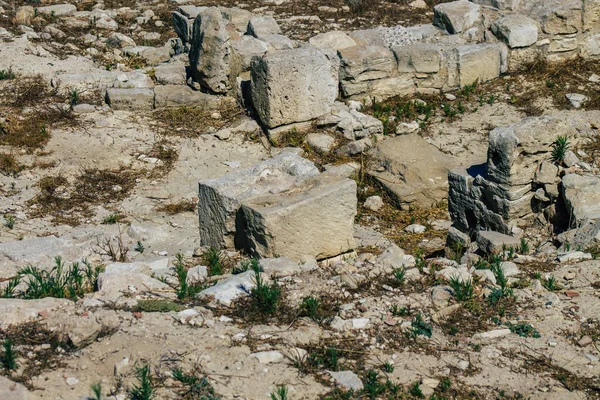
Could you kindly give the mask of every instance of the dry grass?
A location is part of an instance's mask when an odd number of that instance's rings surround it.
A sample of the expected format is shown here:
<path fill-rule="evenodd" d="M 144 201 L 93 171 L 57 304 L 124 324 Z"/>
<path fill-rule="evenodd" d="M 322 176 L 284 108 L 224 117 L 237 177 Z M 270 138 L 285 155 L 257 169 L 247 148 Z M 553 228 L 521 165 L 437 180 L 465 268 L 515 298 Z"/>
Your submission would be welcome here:
<path fill-rule="evenodd" d="M 91 205 L 101 204 L 106 206 L 126 198 L 135 185 L 135 179 L 139 176 L 139 172 L 121 169 L 117 170 L 108 170 L 86 169 L 77 178 L 74 185 L 70 185 L 64 176 L 46 177 L 38 181 L 39 193 L 26 204 L 30 207 L 29 216 L 37 218 L 51 216 L 54 223 L 64 223 L 70 225 L 78 225 L 81 217 L 90 217 L 92 214 L 90 210 Z"/>
<path fill-rule="evenodd" d="M 7 176 L 15 176 L 24 168 L 19 163 L 13 154 L 0 153 L 0 173 Z"/>
<path fill-rule="evenodd" d="M 233 122 L 235 118 L 242 114 L 242 112 L 239 107 L 226 107 L 218 111 L 221 115 L 221 119 L 214 119 L 210 116 L 216 110 L 210 110 L 199 107 L 195 107 L 181 106 L 181 107 L 158 109 L 153 112 L 152 117 L 156 121 L 157 127 L 164 135 L 170 135 L 191 138 L 198 137 L 198 135 L 209 132 L 213 129 L 220 129 L 227 126 Z"/>
<path fill-rule="evenodd" d="M 161 161 L 161 164 L 156 166 L 151 173 L 151 177 L 165 177 L 172 169 L 179 156 L 177 151 L 172 143 L 164 139 L 160 139 L 159 141 L 155 142 L 152 148 L 148 153 L 148 157 L 155 158 Z"/>
<path fill-rule="evenodd" d="M 174 203 L 165 204 L 156 208 L 156 210 L 160 212 L 164 212 L 170 215 L 180 214 L 184 212 L 195 212 L 197 207 L 197 202 L 193 200 L 183 199 L 179 201 Z"/>

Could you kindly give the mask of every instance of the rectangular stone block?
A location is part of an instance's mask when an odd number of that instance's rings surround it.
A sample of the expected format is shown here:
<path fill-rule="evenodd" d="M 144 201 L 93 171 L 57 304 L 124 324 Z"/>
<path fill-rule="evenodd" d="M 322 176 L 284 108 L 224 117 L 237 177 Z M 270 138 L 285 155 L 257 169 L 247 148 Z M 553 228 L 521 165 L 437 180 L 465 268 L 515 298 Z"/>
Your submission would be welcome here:
<path fill-rule="evenodd" d="M 402 76 L 398 77 L 380 79 L 371 81 L 354 83 L 346 82 L 342 82 L 341 86 L 343 96 L 347 98 L 354 99 L 360 101 L 367 100 L 369 103 L 373 97 L 379 102 L 395 96 L 405 96 L 412 95 L 415 90 L 415 85 L 413 79 Z"/>
<path fill-rule="evenodd" d="M 270 128 L 292 123 L 307 121 L 313 119 L 330 112 L 332 106 L 338 95 L 338 76 L 339 60 L 333 51 L 324 51 L 313 48 L 302 48 L 290 50 L 280 51 L 261 58 L 257 57 L 253 58 L 251 65 L 251 88 L 252 100 L 257 113 L 263 124 Z"/>
<path fill-rule="evenodd" d="M 340 80 L 354 83 L 386 78 L 391 76 L 396 67 L 396 61 L 393 53 L 387 48 L 376 46 L 356 46 L 347 48 L 338 51 L 340 58 Z"/>
<path fill-rule="evenodd" d="M 261 257 L 272 257 L 278 254 L 299 261 L 307 256 L 322 259 L 338 255 L 353 249 L 356 245 L 353 235 L 354 218 L 357 212 L 357 187 L 355 181 L 350 179 L 338 179 L 334 177 L 321 177 L 314 180 L 307 181 L 304 185 L 288 192 L 245 201 L 242 206 L 245 246 L 250 253 Z"/>
<path fill-rule="evenodd" d="M 426 44 L 417 44 L 415 45 L 399 46 L 392 49 L 396 57 L 398 64 L 398 71 L 401 73 L 408 72 L 431 73 L 437 73 L 441 68 L 443 57 L 442 50 L 439 46 Z"/>
<path fill-rule="evenodd" d="M 113 110 L 152 110 L 154 107 L 154 90 L 151 88 L 111 88 L 106 90 L 106 102 L 110 105 Z"/>
<path fill-rule="evenodd" d="M 476 44 L 474 45 L 468 45 L 458 46 L 455 51 L 457 52 L 458 74 L 460 87 L 472 84 L 476 82 L 484 82 L 492 80 L 500 76 L 502 59 L 500 46 L 496 44 Z"/>
<path fill-rule="evenodd" d="M 249 168 L 232 172 L 216 179 L 205 180 L 199 182 L 199 198 L 198 205 L 200 240 L 200 244 L 211 246 L 216 248 L 231 247 L 236 244 L 236 232 L 239 224 L 238 213 L 242 201 L 288 190 L 309 178 L 318 175 L 319 172 L 312 162 L 290 153 L 282 153 Z"/>
<path fill-rule="evenodd" d="M 171 107 L 179 107 L 183 106 L 196 107 L 206 110 L 213 110 L 224 109 L 236 106 L 236 101 L 233 97 L 212 95 L 198 91 L 194 91 L 190 87 L 182 85 L 163 85 L 155 87 L 155 102 L 156 108 Z"/>

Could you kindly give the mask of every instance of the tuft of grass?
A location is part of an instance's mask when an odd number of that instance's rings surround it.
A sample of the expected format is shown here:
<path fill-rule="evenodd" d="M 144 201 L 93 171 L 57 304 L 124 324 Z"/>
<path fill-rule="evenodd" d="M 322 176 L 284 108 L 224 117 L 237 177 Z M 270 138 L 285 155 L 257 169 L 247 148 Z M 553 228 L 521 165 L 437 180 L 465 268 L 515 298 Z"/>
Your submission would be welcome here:
<path fill-rule="evenodd" d="M 49 270 L 45 270 L 29 265 L 18 270 L 17 274 L 26 284 L 25 290 L 21 293 L 21 297 L 28 299 L 36 299 L 48 297 L 61 298 L 69 298 L 74 300 L 81 297 L 86 293 L 93 292 L 97 285 L 97 278 L 102 269 L 101 267 L 94 267 L 86 260 L 82 261 L 84 268 L 81 268 L 78 262 L 73 263 L 70 269 L 66 268 L 65 264 L 58 255 L 55 259 L 55 265 Z"/>
<path fill-rule="evenodd" d="M 404 306 L 400 307 L 396 304 L 393 304 L 389 309 L 393 316 L 405 316 L 410 314 L 410 309 Z"/>
<path fill-rule="evenodd" d="M 124 216 L 117 212 L 108 215 L 104 218 L 102 224 L 108 225 L 111 224 L 115 224 L 123 220 Z"/>
<path fill-rule="evenodd" d="M 410 394 L 416 398 L 423 398 L 425 397 L 420 387 L 420 382 L 416 381 L 418 382 L 415 382 L 410 386 L 409 393 Z"/>
<path fill-rule="evenodd" d="M 173 215 L 185 212 L 195 212 L 197 207 L 197 202 L 190 200 L 184 200 L 186 199 L 174 203 L 166 204 L 161 206 L 156 209 L 157 211 L 164 212 L 170 215 Z"/>
<path fill-rule="evenodd" d="M 270 394 L 271 400 L 287 400 L 288 396 L 288 390 L 286 386 L 284 385 L 279 385 L 275 391 L 276 392 L 274 392 Z"/>
<path fill-rule="evenodd" d="M 265 283 L 261 273 L 260 268 L 253 266 L 253 270 L 255 275 L 255 280 L 256 286 L 251 290 L 250 297 L 253 304 L 258 310 L 265 314 L 273 314 L 276 310 L 281 298 L 281 289 L 276 281 L 270 284 Z"/>
<path fill-rule="evenodd" d="M 102 400 L 102 389 L 101 382 L 96 382 L 91 385 L 90 388 L 93 394 L 93 400 Z"/>
<path fill-rule="evenodd" d="M 15 295 L 16 289 L 18 285 L 19 285 L 21 281 L 21 278 L 18 274 L 17 276 L 9 280 L 7 284 L 1 292 L 0 290 L 0 297 L 3 298 L 13 298 Z"/>
<path fill-rule="evenodd" d="M 174 261 L 175 273 L 178 279 L 178 286 L 176 292 L 178 299 L 183 300 L 193 297 L 202 290 L 204 289 L 204 286 L 195 284 L 193 285 L 188 285 L 187 280 L 188 269 L 186 268 L 184 263 L 182 254 L 178 253 L 176 256 L 176 261 Z"/>
<path fill-rule="evenodd" d="M 454 296 L 458 302 L 465 302 L 471 300 L 473 297 L 473 285 L 471 280 L 462 280 L 457 277 L 452 277 L 450 280 L 450 285 L 454 291 Z"/>
<path fill-rule="evenodd" d="M 12 230 L 14 227 L 16 223 L 16 221 L 15 217 L 11 214 L 5 214 L 4 217 L 4 226 Z"/>
<path fill-rule="evenodd" d="M 222 252 L 215 248 L 211 247 L 203 254 L 203 258 L 207 264 L 209 276 L 223 275 L 224 271 L 223 261 L 224 257 Z"/>
<path fill-rule="evenodd" d="M 78 105 L 80 101 L 79 94 L 78 90 L 74 88 L 69 91 L 69 104 L 72 106 Z"/>
<path fill-rule="evenodd" d="M 405 281 L 405 273 L 406 271 L 403 265 L 402 267 L 394 269 L 393 272 L 394 278 L 397 284 L 399 285 L 403 285 Z"/>
<path fill-rule="evenodd" d="M 394 367 L 391 363 L 387 362 L 383 364 L 382 367 L 381 367 L 384 372 L 389 373 L 393 373 L 394 369 Z"/>
<path fill-rule="evenodd" d="M 550 276 L 547 278 L 542 280 L 542 284 L 547 290 L 552 292 L 555 291 L 560 290 L 560 285 L 556 282 L 556 278 L 554 276 Z"/>
<path fill-rule="evenodd" d="M 302 302 L 300 306 L 300 315 L 309 317 L 311 319 L 316 322 L 320 322 L 319 314 L 319 310 L 321 305 L 319 300 L 312 296 L 303 298 Z"/>
<path fill-rule="evenodd" d="M 11 80 L 16 78 L 16 75 L 12 69 L 12 67 L 9 67 L 9 68 L 5 70 L 5 69 L 0 70 L 0 80 Z"/>
<path fill-rule="evenodd" d="M 0 153 L 0 171 L 3 175 L 15 177 L 25 168 L 21 165 L 20 165 L 13 154 Z"/>
<path fill-rule="evenodd" d="M 555 141 L 552 145 L 553 149 L 551 153 L 552 159 L 555 163 L 561 164 L 564 162 L 564 158 L 570 146 L 568 138 L 566 135 L 559 135 Z"/>
<path fill-rule="evenodd" d="M 178 391 L 180 398 L 185 399 L 217 400 L 215 390 L 206 377 L 200 377 L 196 375 L 185 373 L 181 368 L 176 368 L 172 370 L 173 379 L 174 379 L 183 385 L 182 389 Z"/>
<path fill-rule="evenodd" d="M 141 367 L 136 367 L 135 372 L 136 380 L 139 382 L 133 386 L 129 391 L 129 400 L 151 400 L 157 398 L 154 390 L 153 385 L 150 367 L 148 364 Z"/>
<path fill-rule="evenodd" d="M 386 386 L 379 381 L 379 377 L 377 372 L 373 370 L 368 370 L 363 381 L 363 392 L 367 395 L 369 399 L 375 399 L 386 391 Z"/>
<path fill-rule="evenodd" d="M 2 355 L 0 357 L 0 364 L 7 374 L 12 371 L 16 371 L 18 369 L 17 358 L 17 354 L 13 347 L 12 342 L 8 339 L 4 340 L 2 345 L 3 351 Z"/>
<path fill-rule="evenodd" d="M 421 314 L 417 314 L 413 319 L 411 323 L 412 328 L 412 332 L 413 339 L 420 335 L 425 336 L 430 338 L 432 335 L 432 325 L 424 321 Z"/>
<path fill-rule="evenodd" d="M 530 249 L 528 242 L 524 239 L 526 238 L 521 238 L 520 249 L 520 253 L 524 255 L 528 254 Z"/>

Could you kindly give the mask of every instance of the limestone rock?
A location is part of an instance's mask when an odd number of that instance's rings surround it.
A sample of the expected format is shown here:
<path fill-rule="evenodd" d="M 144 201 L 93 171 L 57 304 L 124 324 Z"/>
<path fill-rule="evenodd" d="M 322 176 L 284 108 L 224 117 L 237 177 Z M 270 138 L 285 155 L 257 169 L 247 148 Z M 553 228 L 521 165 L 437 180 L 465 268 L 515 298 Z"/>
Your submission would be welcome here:
<path fill-rule="evenodd" d="M 106 100 L 113 110 L 152 110 L 154 107 L 154 91 L 150 88 L 112 88 L 107 90 L 106 95 Z"/>
<path fill-rule="evenodd" d="M 434 25 L 447 30 L 450 34 L 460 33 L 464 32 L 475 25 L 475 23 L 479 21 L 481 12 L 481 7 L 466 0 L 460 0 L 447 3 L 438 4 L 438 5 L 434 7 Z"/>
<path fill-rule="evenodd" d="M 335 144 L 335 138 L 329 135 L 320 133 L 311 133 L 306 136 L 306 142 L 310 147 L 314 149 L 318 152 L 324 154 L 330 152 L 333 148 Z"/>
<path fill-rule="evenodd" d="M 194 20 L 189 57 L 191 72 L 195 80 L 208 90 L 215 93 L 224 94 L 232 91 L 235 87 L 235 81 L 240 69 L 239 61 L 231 45 L 231 38 L 226 26 L 226 22 L 218 8 L 212 7 L 198 14 Z"/>
<path fill-rule="evenodd" d="M 252 36 L 244 35 L 241 39 L 232 41 L 232 46 L 234 50 L 238 55 L 240 59 L 242 71 L 249 71 L 251 66 L 252 57 L 262 57 L 269 49 L 268 44 Z"/>
<path fill-rule="evenodd" d="M 337 58 L 333 53 L 311 48 L 302 48 L 277 52 L 262 58 L 254 58 L 251 67 L 251 89 L 253 104 L 261 121 L 270 128 L 292 123 L 307 121 L 313 119 L 330 112 L 338 93 L 338 71 Z"/>
<path fill-rule="evenodd" d="M 330 32 L 321 33 L 309 39 L 309 43 L 314 46 L 320 48 L 331 48 L 336 50 L 340 50 L 358 45 L 352 38 L 343 32 L 339 31 L 328 31 Z"/>
<path fill-rule="evenodd" d="M 255 16 L 250 19 L 248 24 L 248 28 L 247 33 L 255 37 L 259 37 L 264 35 L 273 34 L 281 34 L 281 29 L 275 20 L 272 16 Z"/>
<path fill-rule="evenodd" d="M 156 108 L 171 107 L 192 106 L 200 107 L 205 110 L 219 110 L 228 108 L 236 105 L 236 101 L 233 97 L 212 95 L 198 91 L 194 91 L 189 86 L 175 85 L 162 85 L 155 87 L 154 91 L 155 95 L 155 102 Z"/>
<path fill-rule="evenodd" d="M 373 152 L 374 164 L 370 166 L 369 173 L 390 193 L 397 204 L 411 204 L 418 207 L 427 207 L 446 198 L 448 187 L 448 172 L 454 165 L 454 161 L 435 147 L 416 134 L 410 134 L 384 140 L 378 144 Z M 380 172 L 378 167 L 383 167 L 384 171 Z"/>
<path fill-rule="evenodd" d="M 30 300 L 18 299 L 0 299 L 0 329 L 5 329 L 10 326 L 24 323 L 37 318 L 40 313 L 47 313 L 62 308 L 73 307 L 74 303 L 70 300 L 66 299 L 59 299 L 48 297 L 47 298 Z"/>
<path fill-rule="evenodd" d="M 491 28 L 495 35 L 502 40 L 511 48 L 527 47 L 537 42 L 538 38 L 538 29 L 535 21 L 523 15 L 517 14 L 500 17 L 492 24 Z"/>
<path fill-rule="evenodd" d="M 363 389 L 363 383 L 360 379 L 354 372 L 350 371 L 340 371 L 336 372 L 332 371 L 328 371 L 328 372 L 337 384 L 346 390 L 350 390 L 359 391 Z"/>
<path fill-rule="evenodd" d="M 600 219 L 600 178 L 593 176 L 584 176 L 573 174 L 566 174 L 562 180 L 562 195 L 573 224 L 581 224 L 585 221 L 596 220 Z"/>
<path fill-rule="evenodd" d="M 220 248 L 234 245 L 235 241 L 236 223 L 237 214 L 242 201 L 256 197 L 283 192 L 299 184 L 310 177 L 318 175 L 318 171 L 312 162 L 295 155 L 287 153 L 282 153 L 274 157 L 247 169 L 232 172 L 218 179 L 206 180 L 199 182 L 199 200 L 198 204 L 200 225 L 200 244 Z"/>
<path fill-rule="evenodd" d="M 295 260 L 299 260 L 306 255 L 321 259 L 338 255 L 354 248 L 353 223 L 357 211 L 356 182 L 350 179 L 339 179 L 325 176 L 305 182 L 302 186 L 281 194 L 246 200 L 242 204 L 245 243 L 250 253 L 265 257 L 272 257 L 276 254 L 283 255 Z"/>
<path fill-rule="evenodd" d="M 254 271 L 247 271 L 240 274 L 230 276 L 220 281 L 212 287 L 204 290 L 198 294 L 198 297 L 203 298 L 212 298 L 216 301 L 226 306 L 230 306 L 234 300 L 249 294 L 252 288 L 256 286 L 255 274 Z"/>
<path fill-rule="evenodd" d="M 519 248 L 520 244 L 520 239 L 497 232 L 491 231 L 479 231 L 477 238 L 477 243 L 482 251 L 487 254 L 493 254 L 498 253 L 502 251 L 511 247 L 515 248 Z"/>
<path fill-rule="evenodd" d="M 14 382 L 4 376 L 0 376 L 0 399 L 5 400 L 38 400 L 40 397 L 32 393 L 24 386 L 20 383 Z"/>

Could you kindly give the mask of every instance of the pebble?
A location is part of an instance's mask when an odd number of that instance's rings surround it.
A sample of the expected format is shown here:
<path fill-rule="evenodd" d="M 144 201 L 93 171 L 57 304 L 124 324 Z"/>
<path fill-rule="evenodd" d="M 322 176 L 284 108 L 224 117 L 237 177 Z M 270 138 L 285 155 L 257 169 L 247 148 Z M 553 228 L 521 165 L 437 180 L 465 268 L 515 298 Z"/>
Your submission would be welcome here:
<path fill-rule="evenodd" d="M 586 335 L 585 335 L 578 341 L 578 345 L 581 347 L 586 347 L 592 344 L 593 343 L 593 339 L 590 336 Z"/>

